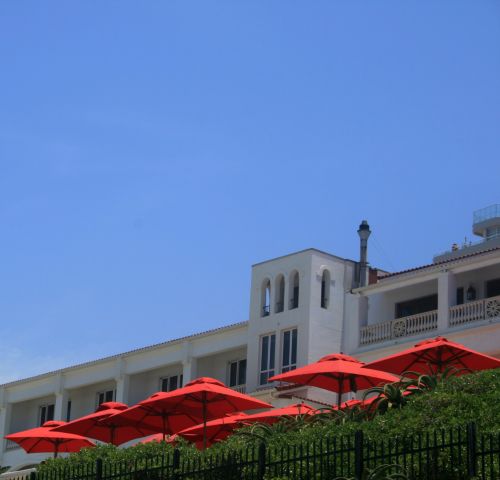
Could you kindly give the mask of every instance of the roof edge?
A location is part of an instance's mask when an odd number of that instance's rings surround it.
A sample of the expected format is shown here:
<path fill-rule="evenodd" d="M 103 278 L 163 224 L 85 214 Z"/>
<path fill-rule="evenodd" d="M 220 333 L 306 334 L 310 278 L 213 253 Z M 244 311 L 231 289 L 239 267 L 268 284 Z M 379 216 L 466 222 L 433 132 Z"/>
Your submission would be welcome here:
<path fill-rule="evenodd" d="M 261 265 L 278 260 L 295 255 L 301 254 L 307 252 L 315 252 L 339 260 L 354 263 L 356 263 L 356 261 L 338 256 L 318 249 L 313 247 L 312 247 L 294 252 L 276 257 L 270 259 L 255 263 L 251 265 L 252 268 Z"/>
<path fill-rule="evenodd" d="M 36 375 L 16 380 L 2 384 L 0 384 L 0 388 L 3 388 L 12 386 L 26 382 L 42 379 L 51 375 L 62 373 L 86 367 L 129 356 L 138 353 L 150 351 L 183 342 L 192 339 L 212 335 L 221 332 L 239 328 L 248 325 L 248 320 L 243 321 L 197 333 L 162 342 L 116 354 L 89 361 Z"/>

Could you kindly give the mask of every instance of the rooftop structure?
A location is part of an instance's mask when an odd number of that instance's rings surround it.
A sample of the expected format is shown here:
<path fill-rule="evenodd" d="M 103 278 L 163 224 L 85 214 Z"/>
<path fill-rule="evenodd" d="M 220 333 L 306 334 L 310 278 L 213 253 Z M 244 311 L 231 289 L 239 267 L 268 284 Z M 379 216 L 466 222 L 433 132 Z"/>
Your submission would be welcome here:
<path fill-rule="evenodd" d="M 466 239 L 461 244 L 453 243 L 450 251 L 439 254 L 434 257 L 434 262 L 437 263 L 451 259 L 483 251 L 497 247 L 500 247 L 500 204 L 496 204 L 477 210 L 473 214 L 473 219 L 472 230 L 475 235 L 481 237 L 481 240 L 473 242 Z"/>

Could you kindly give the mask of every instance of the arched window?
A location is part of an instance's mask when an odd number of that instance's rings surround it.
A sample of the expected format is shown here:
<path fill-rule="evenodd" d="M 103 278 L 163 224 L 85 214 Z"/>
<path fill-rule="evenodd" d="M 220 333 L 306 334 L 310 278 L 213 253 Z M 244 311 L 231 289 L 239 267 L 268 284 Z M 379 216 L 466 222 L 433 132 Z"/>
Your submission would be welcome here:
<path fill-rule="evenodd" d="M 323 272 L 321 283 L 321 308 L 327 309 L 329 304 L 330 290 L 330 279 L 331 281 L 330 273 L 326 268 Z"/>
<path fill-rule="evenodd" d="M 291 276 L 290 287 L 290 296 L 289 309 L 293 309 L 298 308 L 299 304 L 299 274 L 296 270 Z"/>
<path fill-rule="evenodd" d="M 271 283 L 269 279 L 266 279 L 263 283 L 262 287 L 261 298 L 261 316 L 264 317 L 270 315 L 271 288 Z"/>
<path fill-rule="evenodd" d="M 276 280 L 275 285 L 275 293 L 276 297 L 275 312 L 279 313 L 284 311 L 285 291 L 285 280 L 283 275 L 279 275 Z"/>

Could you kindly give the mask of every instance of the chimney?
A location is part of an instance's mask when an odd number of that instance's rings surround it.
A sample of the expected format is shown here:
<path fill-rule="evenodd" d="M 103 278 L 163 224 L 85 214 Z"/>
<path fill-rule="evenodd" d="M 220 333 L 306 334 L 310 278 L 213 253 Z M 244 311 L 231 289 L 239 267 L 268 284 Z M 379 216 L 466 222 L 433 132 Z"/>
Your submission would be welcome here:
<path fill-rule="evenodd" d="M 367 250 L 367 245 L 368 239 L 371 233 L 370 228 L 366 220 L 363 220 L 361 223 L 357 232 L 360 238 L 360 257 L 358 273 L 358 286 L 361 287 L 368 285 L 368 273 Z"/>

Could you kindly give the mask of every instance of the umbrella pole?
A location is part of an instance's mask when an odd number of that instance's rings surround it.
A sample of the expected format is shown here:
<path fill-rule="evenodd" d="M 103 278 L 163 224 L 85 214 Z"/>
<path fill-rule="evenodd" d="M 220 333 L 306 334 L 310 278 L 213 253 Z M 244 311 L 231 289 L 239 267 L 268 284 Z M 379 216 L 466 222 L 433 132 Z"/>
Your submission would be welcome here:
<path fill-rule="evenodd" d="M 54 457 L 53 457 L 54 459 L 57 458 L 58 454 L 58 450 L 59 444 L 56 440 L 54 447 L 55 445 L 54 453 Z"/>
<path fill-rule="evenodd" d="M 165 443 L 166 439 L 166 420 L 165 415 L 162 415 L 162 428 L 163 440 Z"/>
<path fill-rule="evenodd" d="M 340 411 L 341 404 L 341 400 L 343 388 L 343 379 L 344 381 L 343 375 L 340 376 L 339 387 L 337 403 L 338 408 Z"/>
<path fill-rule="evenodd" d="M 207 393 L 203 392 L 203 450 L 207 449 L 206 448 L 207 440 L 207 424 L 206 426 L 207 421 L 206 400 L 206 394 Z"/>

